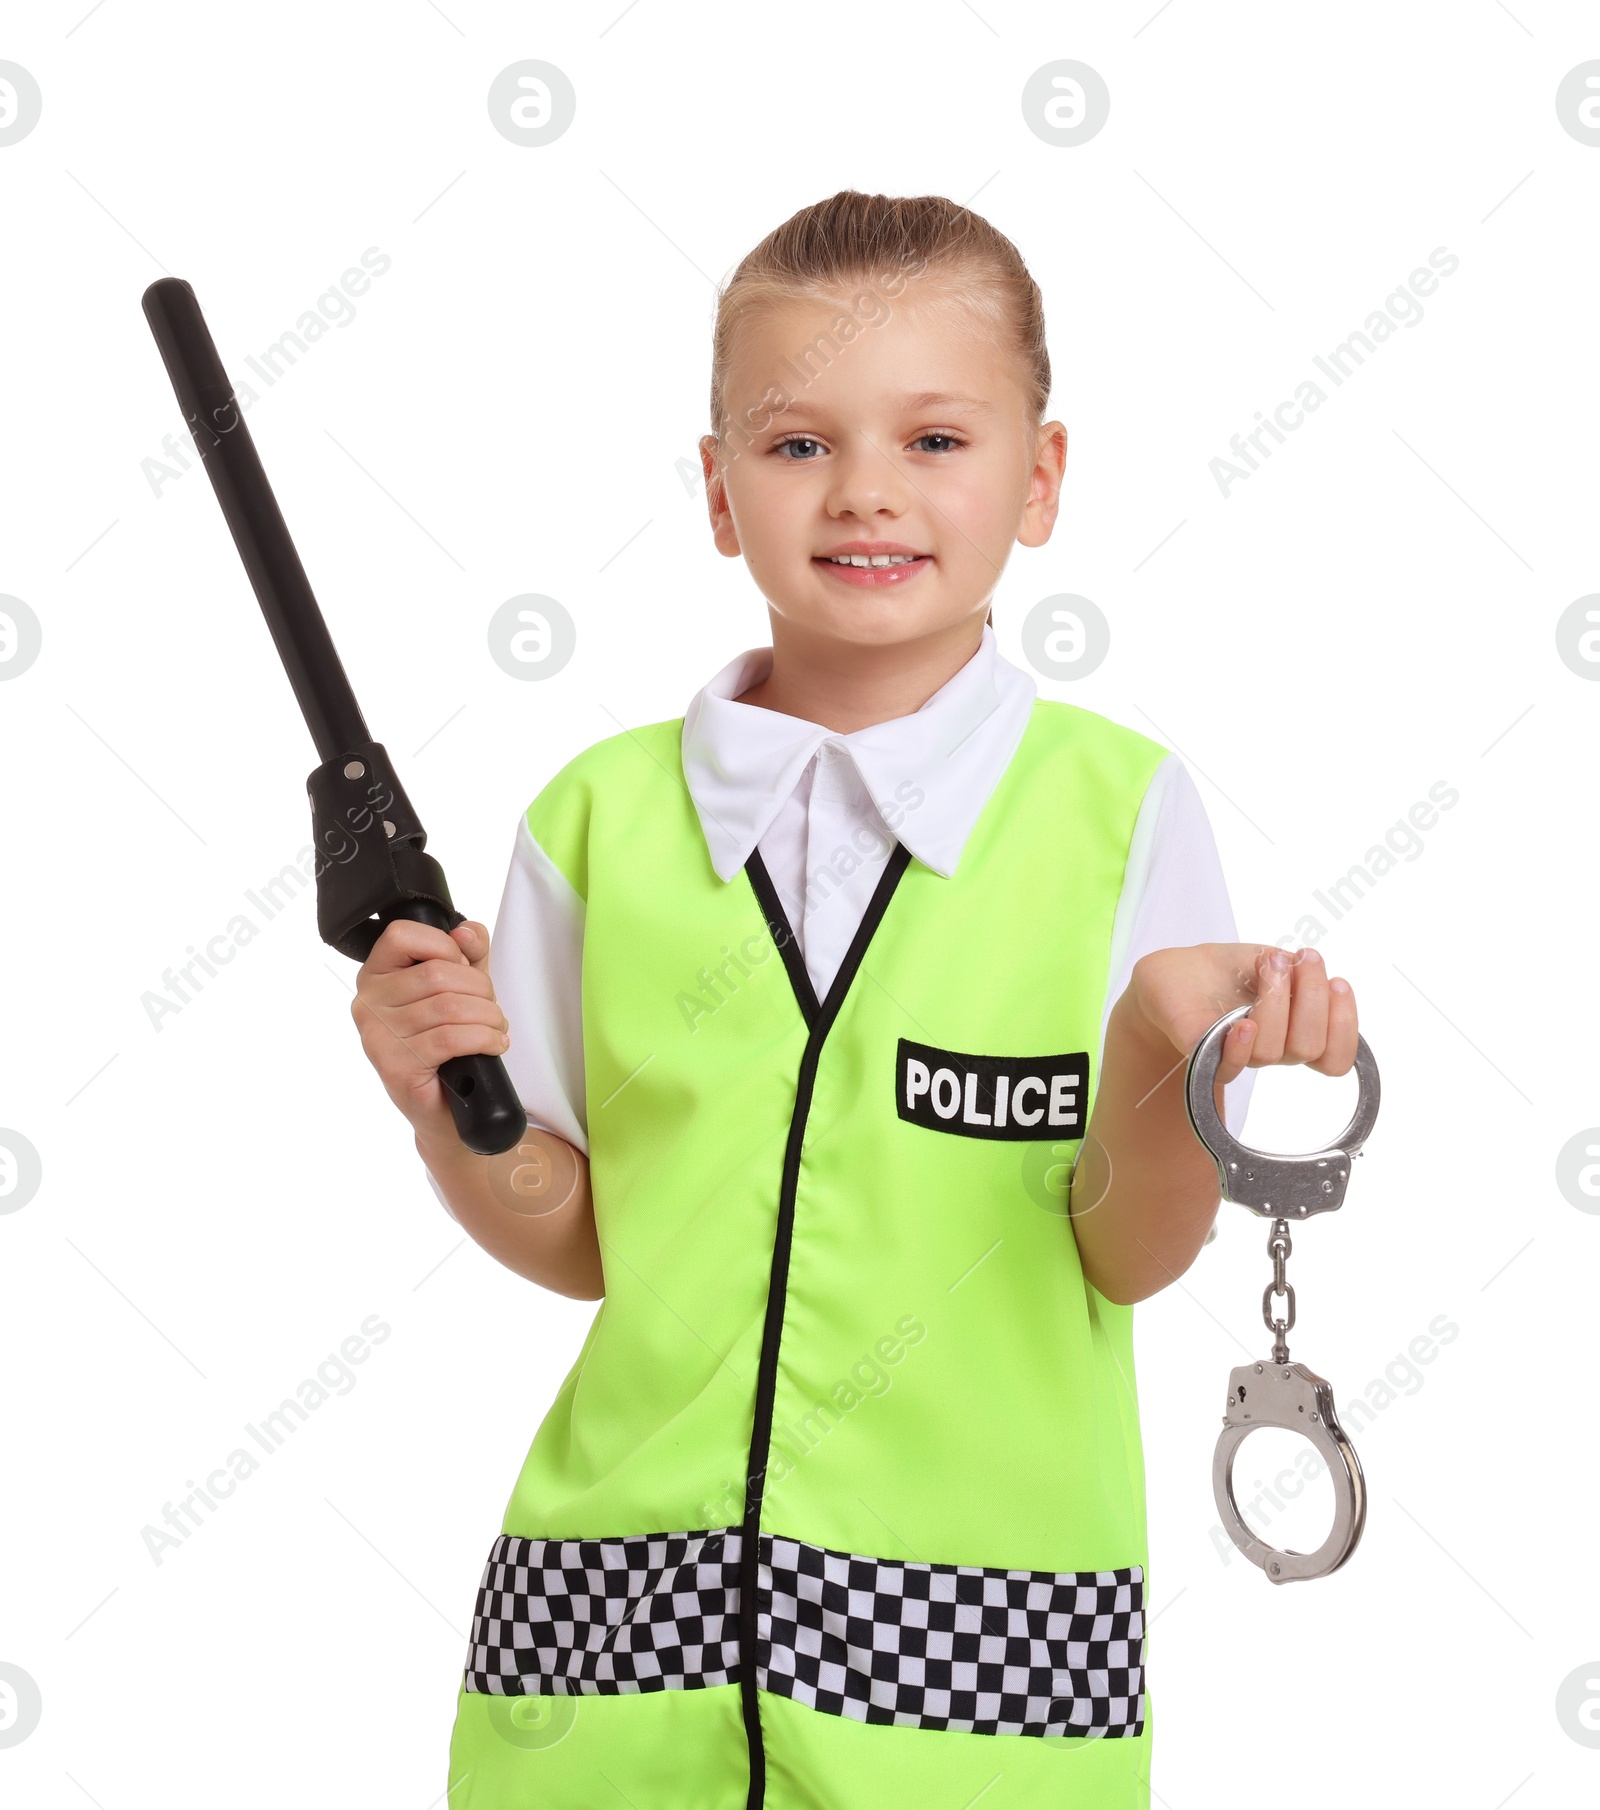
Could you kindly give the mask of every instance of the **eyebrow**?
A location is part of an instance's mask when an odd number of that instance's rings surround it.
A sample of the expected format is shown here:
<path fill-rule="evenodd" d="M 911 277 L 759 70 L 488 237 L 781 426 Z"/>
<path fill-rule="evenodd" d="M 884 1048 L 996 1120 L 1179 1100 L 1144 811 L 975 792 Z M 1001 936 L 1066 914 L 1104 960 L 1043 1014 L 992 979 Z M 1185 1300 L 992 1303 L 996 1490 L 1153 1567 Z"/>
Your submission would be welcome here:
<path fill-rule="evenodd" d="M 984 399 L 951 393 L 927 391 L 901 397 L 898 406 L 907 412 L 917 412 L 940 407 L 964 407 L 980 413 L 993 413 L 993 406 Z M 790 400 L 783 409 L 771 411 L 771 418 L 810 413 L 805 397 Z"/>
<path fill-rule="evenodd" d="M 904 406 L 914 410 L 945 406 L 968 407 L 981 412 L 992 412 L 992 405 L 984 399 L 957 394 L 938 392 L 922 392 L 904 399 Z"/>

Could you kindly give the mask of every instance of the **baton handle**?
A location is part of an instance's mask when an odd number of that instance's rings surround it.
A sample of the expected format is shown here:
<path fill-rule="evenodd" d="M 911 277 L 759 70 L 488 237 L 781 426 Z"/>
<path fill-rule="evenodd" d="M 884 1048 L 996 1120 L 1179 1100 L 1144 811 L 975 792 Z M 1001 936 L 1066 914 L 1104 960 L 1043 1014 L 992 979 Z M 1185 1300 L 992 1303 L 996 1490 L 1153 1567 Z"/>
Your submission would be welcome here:
<path fill-rule="evenodd" d="M 466 1148 L 482 1155 L 500 1154 L 516 1145 L 527 1133 L 527 1117 L 501 1057 L 484 1052 L 447 1059 L 437 1070 L 460 1140 Z M 462 919 L 442 910 L 429 899 L 409 899 L 384 913 L 384 922 L 399 918 L 422 923 L 447 931 Z"/>

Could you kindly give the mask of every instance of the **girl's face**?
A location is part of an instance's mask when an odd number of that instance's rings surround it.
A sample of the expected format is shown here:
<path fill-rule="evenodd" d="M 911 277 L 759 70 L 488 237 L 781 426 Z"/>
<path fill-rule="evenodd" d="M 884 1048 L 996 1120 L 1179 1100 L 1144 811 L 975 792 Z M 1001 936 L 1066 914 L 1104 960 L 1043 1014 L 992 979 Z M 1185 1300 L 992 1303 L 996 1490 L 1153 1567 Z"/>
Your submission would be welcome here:
<path fill-rule="evenodd" d="M 880 647 L 981 622 L 1013 544 L 1041 545 L 1049 538 L 1057 513 L 1067 434 L 1061 423 L 1031 424 L 1016 355 L 959 299 L 919 291 L 912 284 L 891 308 L 879 298 L 880 319 L 846 340 L 837 330 L 851 300 L 788 299 L 755 309 L 739 328 L 723 391 L 731 426 L 724 442 L 708 434 L 700 442 L 716 546 L 726 555 L 742 555 L 773 611 L 820 638 Z M 863 568 L 834 561 L 850 555 L 912 555 L 910 562 Z"/>

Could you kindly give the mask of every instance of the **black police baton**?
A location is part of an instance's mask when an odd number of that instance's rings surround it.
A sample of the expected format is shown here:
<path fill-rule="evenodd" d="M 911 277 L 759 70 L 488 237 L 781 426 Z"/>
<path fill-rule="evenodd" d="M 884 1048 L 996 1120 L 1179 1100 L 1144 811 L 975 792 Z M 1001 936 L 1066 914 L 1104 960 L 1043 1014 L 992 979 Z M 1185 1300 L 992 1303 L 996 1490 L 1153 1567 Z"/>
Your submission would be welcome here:
<path fill-rule="evenodd" d="M 194 294 L 188 282 L 165 277 L 146 289 L 141 304 L 322 763 L 307 779 L 317 857 L 317 923 L 322 939 L 355 961 L 364 961 L 388 921 L 406 919 L 449 930 L 466 919 L 452 904 L 442 867 L 425 850 L 426 833 L 395 775 L 386 752 L 370 735 L 264 471 Z M 526 1132 L 526 1115 L 500 1057 L 477 1054 L 448 1059 L 438 1070 L 461 1142 L 476 1153 L 495 1154 L 511 1148 Z"/>

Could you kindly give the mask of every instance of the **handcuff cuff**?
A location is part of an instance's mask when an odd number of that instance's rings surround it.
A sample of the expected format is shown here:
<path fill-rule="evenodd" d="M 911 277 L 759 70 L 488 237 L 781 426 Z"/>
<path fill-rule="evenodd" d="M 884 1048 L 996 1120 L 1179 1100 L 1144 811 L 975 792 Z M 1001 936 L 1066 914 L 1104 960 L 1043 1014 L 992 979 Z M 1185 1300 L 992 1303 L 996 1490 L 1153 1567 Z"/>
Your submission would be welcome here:
<path fill-rule="evenodd" d="M 1295 1292 L 1284 1271 L 1292 1248 L 1288 1223 L 1342 1206 L 1352 1163 L 1372 1130 L 1380 1102 L 1379 1074 L 1369 1046 L 1358 1033 L 1355 1067 L 1360 1091 L 1354 1113 L 1344 1131 L 1321 1150 L 1299 1155 L 1262 1152 L 1237 1141 L 1224 1125 L 1215 1105 L 1215 1080 L 1228 1028 L 1253 1008 L 1245 1004 L 1224 1014 L 1206 1031 L 1191 1054 L 1186 1075 L 1186 1103 L 1191 1126 L 1216 1163 L 1222 1197 L 1274 1222 L 1267 1246 L 1274 1270 L 1262 1298 L 1263 1320 L 1275 1339 L 1271 1358 L 1233 1368 L 1212 1470 L 1213 1493 L 1223 1526 L 1237 1549 L 1276 1583 L 1315 1579 L 1336 1571 L 1354 1552 L 1364 1528 L 1367 1489 L 1359 1460 L 1339 1421 L 1330 1385 L 1301 1362 L 1290 1363 L 1286 1336 L 1295 1324 Z M 1326 1461 L 1335 1490 L 1335 1515 L 1327 1539 L 1311 1554 L 1279 1549 L 1261 1540 L 1242 1518 L 1233 1490 L 1233 1462 L 1248 1433 L 1263 1426 L 1301 1433 Z M 1273 1314 L 1274 1297 L 1284 1301 L 1281 1316 Z"/>

